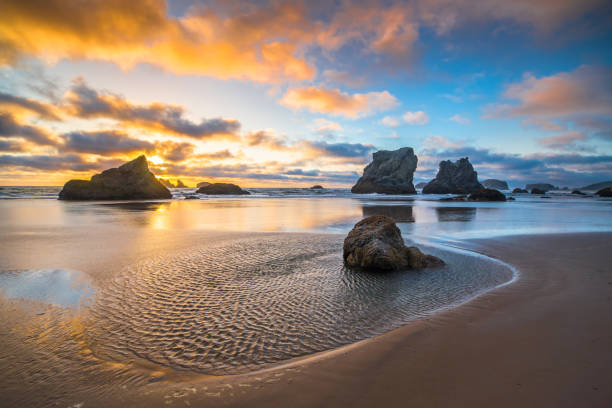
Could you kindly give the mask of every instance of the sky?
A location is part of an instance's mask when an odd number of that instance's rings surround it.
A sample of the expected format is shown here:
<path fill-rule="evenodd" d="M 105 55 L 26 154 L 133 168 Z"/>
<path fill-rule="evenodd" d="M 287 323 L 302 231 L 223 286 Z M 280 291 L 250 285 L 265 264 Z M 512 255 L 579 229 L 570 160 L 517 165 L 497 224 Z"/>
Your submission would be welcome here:
<path fill-rule="evenodd" d="M 61 185 L 71 178 L 85 179 L 145 153 L 156 176 L 182 180 L 189 186 L 201 181 L 232 182 L 245 187 L 284 187 L 320 184 L 329 187 L 351 187 L 376 151 L 412 147 L 419 158 L 414 183 L 434 178 L 440 161 L 469 157 L 481 180 L 497 177 L 516 187 L 535 182 L 574 187 L 612 179 L 612 2 L 604 0 L 479 0 L 350 1 L 24 0 L 0 0 L 0 185 Z"/>

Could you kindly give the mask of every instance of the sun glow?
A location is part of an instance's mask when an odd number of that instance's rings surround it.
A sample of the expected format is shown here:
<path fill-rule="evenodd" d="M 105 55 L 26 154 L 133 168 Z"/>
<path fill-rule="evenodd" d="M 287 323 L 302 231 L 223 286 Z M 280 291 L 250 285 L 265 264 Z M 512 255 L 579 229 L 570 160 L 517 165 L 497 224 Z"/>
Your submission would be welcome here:
<path fill-rule="evenodd" d="M 154 155 L 156 156 L 151 156 L 149 159 L 150 162 L 156 165 L 159 165 L 164 163 L 164 161 L 160 156 Z"/>

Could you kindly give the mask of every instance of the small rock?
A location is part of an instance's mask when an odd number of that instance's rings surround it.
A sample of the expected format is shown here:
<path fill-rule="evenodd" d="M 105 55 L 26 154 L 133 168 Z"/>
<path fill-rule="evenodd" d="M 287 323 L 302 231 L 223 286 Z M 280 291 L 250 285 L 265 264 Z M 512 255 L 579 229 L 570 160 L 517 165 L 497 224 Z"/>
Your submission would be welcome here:
<path fill-rule="evenodd" d="M 249 195 L 250 193 L 244 190 L 238 186 L 234 184 L 228 183 L 214 183 L 200 188 L 195 192 L 199 194 L 216 195 Z"/>
<path fill-rule="evenodd" d="M 477 190 L 471 194 L 468 198 L 468 200 L 473 201 L 506 201 L 505 195 L 496 189 L 491 189 L 485 188 Z"/>

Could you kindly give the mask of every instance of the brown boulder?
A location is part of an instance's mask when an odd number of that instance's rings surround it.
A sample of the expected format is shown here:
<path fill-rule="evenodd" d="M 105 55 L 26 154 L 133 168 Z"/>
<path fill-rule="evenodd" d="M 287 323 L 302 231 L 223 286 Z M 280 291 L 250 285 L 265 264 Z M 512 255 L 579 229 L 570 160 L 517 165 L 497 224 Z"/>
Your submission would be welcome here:
<path fill-rule="evenodd" d="M 445 264 L 442 260 L 431 255 L 423 254 L 417 247 L 406 247 L 402 238 L 400 231 L 391 218 L 383 215 L 373 215 L 358 222 L 345 239 L 343 247 L 343 257 L 346 265 L 350 267 L 356 267 L 368 270 L 381 271 L 415 269 L 420 269 Z"/>

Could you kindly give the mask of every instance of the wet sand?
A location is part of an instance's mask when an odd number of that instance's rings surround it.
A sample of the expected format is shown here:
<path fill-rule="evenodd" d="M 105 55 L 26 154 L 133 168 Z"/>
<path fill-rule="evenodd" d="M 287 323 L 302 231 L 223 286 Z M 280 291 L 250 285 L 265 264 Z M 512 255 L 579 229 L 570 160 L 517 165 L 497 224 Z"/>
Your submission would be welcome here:
<path fill-rule="evenodd" d="M 122 402 L 135 406 L 154 406 L 319 407 L 323 406 L 340 407 L 407 406 L 430 407 L 464 406 L 529 407 L 608 407 L 612 405 L 612 270 L 612 234 L 606 233 L 522 236 L 469 241 L 469 248 L 505 261 L 517 267 L 521 274 L 518 281 L 487 293 L 461 306 L 412 323 L 380 336 L 333 351 L 320 354 L 269 370 L 237 376 L 193 379 L 148 389 L 147 395 L 126 395 Z"/>

